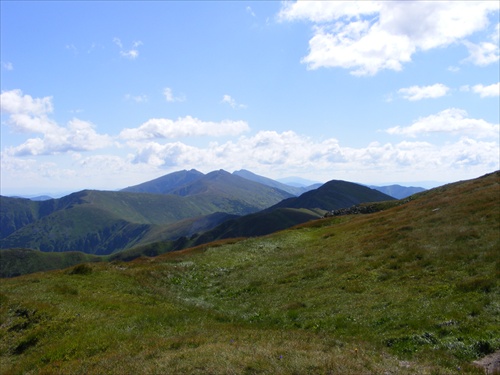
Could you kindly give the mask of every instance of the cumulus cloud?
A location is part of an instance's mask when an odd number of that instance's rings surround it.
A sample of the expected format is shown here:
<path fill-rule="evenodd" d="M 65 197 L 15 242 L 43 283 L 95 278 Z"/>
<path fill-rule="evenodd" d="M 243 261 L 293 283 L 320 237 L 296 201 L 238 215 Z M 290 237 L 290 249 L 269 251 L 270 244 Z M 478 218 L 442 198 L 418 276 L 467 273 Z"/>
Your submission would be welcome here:
<path fill-rule="evenodd" d="M 123 130 L 120 134 L 120 138 L 131 140 L 144 140 L 158 138 L 173 138 L 191 136 L 211 136 L 215 137 L 226 136 L 233 136 L 249 130 L 248 124 L 244 121 L 233 121 L 227 120 L 219 122 L 203 121 L 189 116 L 174 120 L 163 118 L 155 118 L 149 120 L 137 128 L 128 128 Z"/>
<path fill-rule="evenodd" d="M 300 136 L 292 131 L 280 133 L 273 131 L 260 131 L 256 135 L 248 137 L 244 136 L 235 141 L 230 141 L 220 144 L 216 142 L 211 142 L 208 147 L 202 148 L 187 145 L 181 142 L 162 144 L 156 142 L 138 143 L 134 144 L 137 150 L 134 162 L 138 162 L 158 166 L 178 166 L 197 165 L 206 168 L 225 168 L 229 169 L 244 166 L 251 168 L 264 165 L 276 167 L 285 166 L 304 167 L 319 166 L 334 161 L 342 161 L 343 157 L 338 142 L 334 139 L 327 140 L 318 144 L 306 137 Z"/>
<path fill-rule="evenodd" d="M 162 144 L 157 142 L 137 143 L 132 163 L 143 165 L 147 168 L 151 167 L 172 170 L 195 168 L 208 171 L 222 168 L 229 171 L 244 168 L 265 175 L 282 171 L 288 175 L 292 174 L 324 176 L 328 179 L 338 178 L 339 174 L 357 176 L 353 179 L 380 178 L 381 171 L 391 171 L 391 176 L 400 173 L 407 175 L 410 168 L 412 178 L 418 174 L 429 179 L 429 172 L 434 170 L 437 176 L 445 174 L 449 176 L 454 170 L 461 173 L 465 170 L 474 171 L 478 175 L 498 168 L 499 164 L 498 158 L 499 146 L 495 141 L 486 142 L 473 139 L 469 137 L 463 137 L 454 143 L 440 145 L 419 141 L 405 141 L 397 143 L 371 143 L 365 147 L 355 148 L 342 146 L 335 138 L 317 140 L 289 131 L 282 132 L 268 131 L 261 131 L 252 136 L 246 136 L 220 144 L 214 141 L 204 147 L 196 147 L 179 141 Z"/>
<path fill-rule="evenodd" d="M 88 187 L 90 177 L 93 182 L 116 188 L 127 186 L 123 179 L 136 183 L 139 175 L 143 176 L 139 180 L 145 180 L 178 170 L 195 168 L 206 172 L 222 168 L 228 171 L 245 168 L 268 177 L 298 175 L 322 181 L 341 178 L 346 180 L 371 182 L 380 180 L 380 175 L 387 175 L 392 179 L 400 177 L 409 181 L 446 178 L 450 181 L 468 175 L 472 178 L 499 168 L 499 140 L 481 141 L 465 135 L 457 141 L 438 145 L 423 141 L 409 141 L 380 143 L 374 142 L 362 147 L 355 148 L 343 146 L 336 138 L 314 139 L 294 132 L 261 131 L 253 135 L 244 136 L 221 143 L 215 142 L 193 145 L 178 141 L 164 143 L 154 140 L 127 142 L 131 152 L 126 156 L 108 155 L 81 156 L 73 158 L 71 169 L 58 164 L 49 169 L 47 164 L 44 168 L 53 176 L 68 176 L 71 171 L 81 187 Z M 39 160 L 26 158 L 22 159 L 2 153 L 2 172 L 9 171 L 9 175 L 22 179 L 29 175 L 40 179 L 37 169 L 43 168 Z M 21 174 L 18 168 L 25 168 Z"/>
<path fill-rule="evenodd" d="M 110 145 L 111 141 L 110 137 L 106 135 L 101 135 L 96 132 L 93 124 L 75 118 L 68 122 L 68 127 L 61 127 L 57 126 L 52 130 L 48 132 L 44 132 L 43 137 L 31 138 L 18 146 L 6 148 L 6 152 L 11 155 L 18 156 L 35 155 L 48 155 L 61 153 L 85 151 L 90 151 L 100 149 Z"/>
<path fill-rule="evenodd" d="M 421 118 L 408 127 L 402 127 L 398 126 L 390 128 L 386 130 L 388 134 L 403 135 L 413 137 L 420 135 L 435 133 L 444 133 L 468 135 L 474 136 L 478 138 L 498 138 L 499 130 L 499 124 L 493 124 L 481 119 L 477 119 L 469 118 L 467 112 L 463 110 L 455 108 L 451 108 L 442 111 L 437 114 Z"/>
<path fill-rule="evenodd" d="M 134 41 L 132 44 L 132 48 L 128 49 L 124 49 L 124 47 L 120 39 L 116 37 L 114 38 L 113 39 L 113 43 L 117 45 L 120 49 L 120 55 L 123 57 L 130 59 L 136 59 L 139 55 L 138 47 L 142 45 L 142 41 Z"/>
<path fill-rule="evenodd" d="M 489 25 L 488 15 L 499 11 L 498 2 L 456 2 L 382 1 L 346 2 L 332 1 L 299 1 L 291 3 L 285 2 L 277 18 L 282 21 L 306 20 L 314 23 L 313 31 L 314 35 L 309 42 L 309 53 L 302 60 L 311 70 L 323 67 L 339 67 L 349 69 L 353 75 L 373 75 L 384 69 L 400 71 L 404 63 L 411 61 L 412 55 L 418 51 L 426 51 L 434 48 L 445 47 L 455 42 L 464 41 L 471 54 L 475 63 L 482 64 L 490 63 L 498 55 L 487 42 L 475 45 L 463 39 L 485 28 Z"/>
<path fill-rule="evenodd" d="M 47 116 L 53 112 L 52 97 L 34 98 L 29 95 L 24 95 L 20 89 L 2 92 L 0 100 L 2 112 L 9 115 L 6 124 L 11 127 L 14 131 L 26 133 L 39 133 L 44 137 L 31 138 L 18 146 L 6 148 L 6 153 L 14 156 L 37 155 L 44 155 L 74 151 L 87 151 L 102 148 L 110 144 L 110 137 L 106 135 L 101 135 L 96 132 L 93 124 L 75 118 L 68 122 L 66 127 L 59 126 L 54 120 Z"/>
<path fill-rule="evenodd" d="M 481 98 L 487 97 L 491 97 L 500 96 L 500 82 L 486 86 L 479 84 L 472 86 L 472 91 L 475 93 L 479 94 Z"/>
<path fill-rule="evenodd" d="M 186 100 L 185 96 L 183 95 L 178 96 L 174 96 L 173 91 L 171 88 L 167 87 L 163 89 L 163 94 L 167 102 L 182 102 Z"/>
<path fill-rule="evenodd" d="M 464 44 L 467 48 L 469 52 L 469 57 L 463 61 L 465 62 L 469 61 L 476 65 L 485 66 L 499 61 L 500 57 L 498 43 L 484 42 L 478 43 L 476 44 L 468 41 L 464 41 Z"/>
<path fill-rule="evenodd" d="M 13 114 L 16 113 L 23 113 L 37 115 L 45 115 L 53 111 L 52 101 L 52 97 L 34 98 L 29 95 L 23 95 L 22 91 L 18 89 L 8 91 L 2 91 L 0 98 L 0 105 L 1 111 Z"/>
<path fill-rule="evenodd" d="M 447 86 L 438 83 L 433 85 L 425 86 L 412 86 L 407 88 L 403 88 L 397 91 L 406 99 L 412 101 L 416 101 L 429 98 L 438 98 L 446 95 L 449 90 Z"/>
<path fill-rule="evenodd" d="M 229 95 L 225 94 L 222 99 L 221 102 L 222 103 L 230 105 L 233 109 L 242 109 L 246 108 L 246 105 L 237 103 L 236 100 Z"/>

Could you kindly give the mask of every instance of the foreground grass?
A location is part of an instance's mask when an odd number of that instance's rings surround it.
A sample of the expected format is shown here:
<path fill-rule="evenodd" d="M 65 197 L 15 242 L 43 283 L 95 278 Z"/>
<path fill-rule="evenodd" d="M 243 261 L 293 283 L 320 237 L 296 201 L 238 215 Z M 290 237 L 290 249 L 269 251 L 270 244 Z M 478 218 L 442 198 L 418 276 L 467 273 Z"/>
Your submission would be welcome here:
<path fill-rule="evenodd" d="M 196 249 L 123 263 L 99 263 L 82 265 L 67 270 L 36 274 L 0 281 L 0 370 L 1 374 L 44 373 L 100 374 L 105 373 L 293 374 L 425 374 L 484 373 L 470 365 L 471 361 L 500 348 L 499 237 L 500 218 L 498 173 L 484 178 L 450 186 L 415 196 L 410 202 L 375 214 L 330 218 L 265 237 L 207 245 Z"/>

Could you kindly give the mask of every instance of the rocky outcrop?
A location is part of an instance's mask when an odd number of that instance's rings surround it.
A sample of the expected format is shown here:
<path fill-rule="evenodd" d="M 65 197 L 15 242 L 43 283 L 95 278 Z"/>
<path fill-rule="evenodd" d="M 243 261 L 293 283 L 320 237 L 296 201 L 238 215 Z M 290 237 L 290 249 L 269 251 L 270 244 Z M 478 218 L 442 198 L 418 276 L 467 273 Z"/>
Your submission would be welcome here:
<path fill-rule="evenodd" d="M 324 217 L 340 216 L 344 215 L 361 214 L 365 214 L 377 212 L 381 210 L 381 209 L 375 206 L 369 205 L 367 206 L 355 205 L 348 208 L 343 208 L 335 210 L 329 211 L 325 213 Z"/>

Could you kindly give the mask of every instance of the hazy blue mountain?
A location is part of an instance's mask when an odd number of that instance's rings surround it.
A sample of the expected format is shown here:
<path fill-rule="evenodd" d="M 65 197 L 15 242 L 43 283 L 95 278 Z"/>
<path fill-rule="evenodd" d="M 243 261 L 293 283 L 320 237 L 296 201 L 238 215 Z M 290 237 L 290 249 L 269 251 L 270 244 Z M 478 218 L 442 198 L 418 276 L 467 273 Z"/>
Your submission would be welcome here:
<path fill-rule="evenodd" d="M 47 195 L 43 195 L 33 196 L 29 195 L 31 196 L 13 196 L 10 198 L 20 198 L 29 199 L 33 201 L 43 201 L 47 200 L 54 199 L 53 197 Z"/>
<path fill-rule="evenodd" d="M 408 187 L 395 184 L 394 185 L 384 186 L 369 186 L 370 188 L 375 189 L 388 195 L 398 199 L 402 199 L 412 195 L 426 190 L 425 188 L 419 187 L 412 187 L 414 186 Z"/>
<path fill-rule="evenodd" d="M 290 176 L 292 177 L 287 177 L 279 179 L 277 179 L 277 181 L 291 186 L 300 187 L 316 186 L 316 188 L 322 185 L 323 183 L 316 181 L 314 181 L 295 176 Z"/>
<path fill-rule="evenodd" d="M 179 187 L 194 181 L 204 176 L 204 174 L 194 169 L 188 170 L 190 171 L 184 170 L 171 173 L 150 181 L 145 182 L 140 184 L 122 189 L 122 191 L 129 192 L 151 193 L 156 194 L 170 194 L 171 192 Z"/>
<path fill-rule="evenodd" d="M 309 191 L 298 197 L 291 198 L 284 200 L 266 210 L 269 211 L 278 208 L 302 208 L 315 209 L 317 208 L 329 211 L 352 206 L 360 203 L 390 200 L 394 200 L 394 198 L 379 191 L 362 185 L 350 182 L 338 180 L 333 180 L 324 184 L 317 189 Z"/>
<path fill-rule="evenodd" d="M 308 187 L 301 187 L 288 185 L 272 179 L 255 174 L 247 170 L 242 169 L 238 171 L 234 171 L 233 174 L 244 178 L 253 181 L 285 191 L 295 196 L 298 196 L 312 189 Z"/>

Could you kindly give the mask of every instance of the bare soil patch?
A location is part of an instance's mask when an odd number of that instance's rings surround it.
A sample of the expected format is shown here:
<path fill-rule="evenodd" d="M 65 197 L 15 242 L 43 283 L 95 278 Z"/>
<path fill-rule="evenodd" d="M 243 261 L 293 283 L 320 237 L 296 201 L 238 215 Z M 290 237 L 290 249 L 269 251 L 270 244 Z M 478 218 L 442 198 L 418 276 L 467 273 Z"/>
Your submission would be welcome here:
<path fill-rule="evenodd" d="M 485 373 L 488 375 L 500 375 L 500 350 L 484 357 L 483 358 L 473 362 L 476 365 L 485 369 Z"/>

